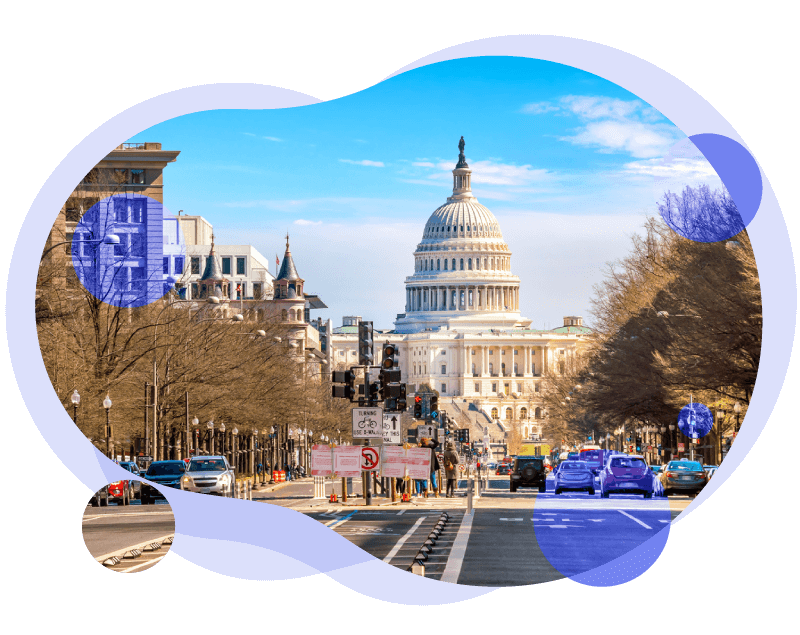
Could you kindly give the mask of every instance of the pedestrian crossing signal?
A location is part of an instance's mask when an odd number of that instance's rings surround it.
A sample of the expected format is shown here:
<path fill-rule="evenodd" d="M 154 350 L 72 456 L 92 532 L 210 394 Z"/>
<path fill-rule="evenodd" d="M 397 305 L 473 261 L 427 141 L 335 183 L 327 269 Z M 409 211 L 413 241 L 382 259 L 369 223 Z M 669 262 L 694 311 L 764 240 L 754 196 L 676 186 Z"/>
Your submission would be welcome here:
<path fill-rule="evenodd" d="M 417 395 L 414 398 L 414 413 L 413 415 L 415 419 L 422 419 L 422 400 L 421 396 Z"/>

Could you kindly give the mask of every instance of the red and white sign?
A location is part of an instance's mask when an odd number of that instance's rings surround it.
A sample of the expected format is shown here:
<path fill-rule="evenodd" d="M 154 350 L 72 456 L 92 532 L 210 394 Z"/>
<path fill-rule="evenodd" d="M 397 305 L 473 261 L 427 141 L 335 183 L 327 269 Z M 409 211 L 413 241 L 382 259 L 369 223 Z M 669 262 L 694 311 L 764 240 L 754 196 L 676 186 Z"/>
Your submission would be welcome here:
<path fill-rule="evenodd" d="M 432 452 L 430 448 L 412 448 L 407 449 L 406 461 L 409 478 L 424 480 L 430 477 L 431 470 L 430 468 L 432 456 Z"/>
<path fill-rule="evenodd" d="M 362 459 L 361 464 L 361 469 L 365 471 L 373 471 L 379 469 L 379 449 L 376 447 L 362 447 L 361 450 Z"/>
<path fill-rule="evenodd" d="M 361 475 L 361 464 L 362 456 L 361 452 L 362 448 L 358 446 L 336 446 L 333 450 L 333 466 L 335 474 L 339 477 L 346 478 L 357 477 Z"/>
<path fill-rule="evenodd" d="M 312 476 L 329 476 L 333 471 L 333 461 L 331 449 L 330 445 L 313 445 L 311 449 L 311 472 Z"/>
<path fill-rule="evenodd" d="M 406 462 L 406 450 L 401 446 L 388 446 L 384 445 L 381 449 L 381 471 L 380 475 L 383 477 L 395 477 L 402 478 L 405 476 Z"/>
<path fill-rule="evenodd" d="M 677 445 L 677 448 L 678 452 L 684 452 L 685 448 L 685 447 L 684 443 L 680 443 L 680 441 Z"/>

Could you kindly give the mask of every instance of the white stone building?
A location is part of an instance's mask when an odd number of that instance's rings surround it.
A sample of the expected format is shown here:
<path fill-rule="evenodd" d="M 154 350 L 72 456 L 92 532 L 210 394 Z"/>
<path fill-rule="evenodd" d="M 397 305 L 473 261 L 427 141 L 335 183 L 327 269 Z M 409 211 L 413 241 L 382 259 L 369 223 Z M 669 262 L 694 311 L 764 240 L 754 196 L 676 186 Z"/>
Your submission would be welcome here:
<path fill-rule="evenodd" d="M 540 385 L 545 374 L 563 372 L 568 359 L 591 333 L 579 316 L 566 316 L 562 327 L 550 330 L 531 329 L 531 321 L 519 315 L 520 279 L 511 272 L 511 252 L 503 237 L 497 219 L 471 193 L 471 172 L 460 145 L 459 161 L 453 172 L 453 195 L 429 217 L 414 255 L 414 273 L 406 279 L 406 311 L 396 317 L 395 330 L 374 333 L 376 364 L 380 363 L 381 346 L 386 340 L 400 344 L 401 374 L 410 394 L 424 384 L 439 392 L 439 402 L 457 422 L 489 430 L 490 439 L 499 441 L 517 424 L 524 438 L 539 438 L 545 413 Z M 347 316 L 342 327 L 333 328 L 329 358 L 334 369 L 343 369 L 358 363 L 357 316 Z"/>

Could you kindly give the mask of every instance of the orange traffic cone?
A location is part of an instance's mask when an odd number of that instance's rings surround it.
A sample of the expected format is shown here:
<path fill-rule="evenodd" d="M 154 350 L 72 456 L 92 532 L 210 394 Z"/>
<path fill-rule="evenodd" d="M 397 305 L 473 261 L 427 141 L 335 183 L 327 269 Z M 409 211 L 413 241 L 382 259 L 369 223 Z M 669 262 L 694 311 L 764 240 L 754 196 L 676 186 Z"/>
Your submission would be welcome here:
<path fill-rule="evenodd" d="M 337 496 L 335 492 L 332 492 L 331 496 L 330 494 L 329 502 L 333 503 L 338 501 Z"/>
<path fill-rule="evenodd" d="M 401 503 L 402 502 L 409 502 L 409 496 L 408 494 L 404 492 L 402 495 Z"/>

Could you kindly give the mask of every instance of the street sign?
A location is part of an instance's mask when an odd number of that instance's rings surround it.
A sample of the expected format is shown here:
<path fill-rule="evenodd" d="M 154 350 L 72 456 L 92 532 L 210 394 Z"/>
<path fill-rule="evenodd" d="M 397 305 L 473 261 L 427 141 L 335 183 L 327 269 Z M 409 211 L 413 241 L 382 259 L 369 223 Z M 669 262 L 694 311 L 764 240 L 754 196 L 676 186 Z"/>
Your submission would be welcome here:
<path fill-rule="evenodd" d="M 401 446 L 388 446 L 384 445 L 381 449 L 381 477 L 397 477 L 401 478 L 405 476 L 406 462 L 406 450 Z"/>
<path fill-rule="evenodd" d="M 429 438 L 434 438 L 434 426 L 430 425 L 421 425 L 417 427 L 417 438 L 419 439 L 424 437 Z"/>
<path fill-rule="evenodd" d="M 330 445 L 322 445 L 314 444 L 311 449 L 311 474 L 314 476 L 329 476 L 333 471 L 333 461 L 331 449 Z"/>
<path fill-rule="evenodd" d="M 383 414 L 383 444 L 402 444 L 401 433 L 401 427 L 400 416 L 397 414 Z"/>
<path fill-rule="evenodd" d="M 410 447 L 406 452 L 406 463 L 409 477 L 413 479 L 427 479 L 430 475 L 430 467 L 432 455 L 430 448 L 418 447 Z"/>
<path fill-rule="evenodd" d="M 678 452 L 684 452 L 685 448 L 685 447 L 684 443 L 680 443 L 680 441 L 677 445 Z"/>
<path fill-rule="evenodd" d="M 383 435 L 382 426 L 383 416 L 383 412 L 382 408 L 354 408 L 352 411 L 352 435 L 354 439 L 381 439 Z"/>
<path fill-rule="evenodd" d="M 349 478 L 361 476 L 361 454 L 362 447 L 356 446 L 336 446 L 333 450 L 333 463 L 334 471 L 338 477 L 345 477 Z"/>
<path fill-rule="evenodd" d="M 378 469 L 379 465 L 379 448 L 366 446 L 361 448 L 361 453 L 362 457 L 361 464 L 361 469 L 365 471 L 372 471 Z"/>

